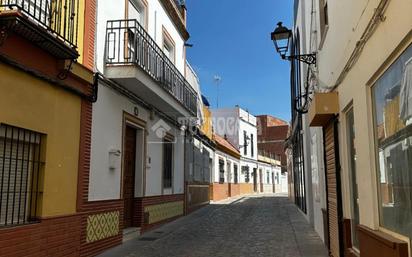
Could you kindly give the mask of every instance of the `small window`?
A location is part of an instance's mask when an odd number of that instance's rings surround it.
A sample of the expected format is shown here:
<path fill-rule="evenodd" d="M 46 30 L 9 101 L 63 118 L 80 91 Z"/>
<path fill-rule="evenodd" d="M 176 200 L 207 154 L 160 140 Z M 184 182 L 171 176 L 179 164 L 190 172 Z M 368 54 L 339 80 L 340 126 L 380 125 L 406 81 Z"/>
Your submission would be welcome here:
<path fill-rule="evenodd" d="M 225 181 L 224 175 L 225 171 L 224 170 L 224 161 L 223 159 L 219 159 L 219 183 L 223 184 Z"/>
<path fill-rule="evenodd" d="M 227 182 L 230 183 L 231 181 L 231 162 L 227 161 Z"/>
<path fill-rule="evenodd" d="M 267 172 L 267 184 L 270 184 L 270 174 L 271 173 Z"/>
<path fill-rule="evenodd" d="M 2 191 L 0 195 L 0 227 L 7 226 L 25 224 L 35 221 L 39 207 L 41 192 L 40 187 L 41 173 L 44 168 L 42 142 L 43 135 L 39 133 L 28 130 L 7 125 L 0 124 L 0 171 L 2 183 L 1 185 Z"/>
<path fill-rule="evenodd" d="M 137 20 L 142 27 L 146 28 L 147 12 L 147 4 L 141 0 L 129 0 L 128 9 L 128 19 L 132 19 Z"/>
<path fill-rule="evenodd" d="M 249 135 L 252 137 L 250 137 L 251 143 L 250 142 L 251 147 L 251 156 L 254 157 L 254 135 L 253 134 Z"/>
<path fill-rule="evenodd" d="M 238 168 L 237 164 L 234 164 L 234 183 L 237 184 L 238 184 Z"/>
<path fill-rule="evenodd" d="M 168 32 L 163 27 L 163 51 L 166 57 L 174 64 L 175 62 L 175 44 L 172 38 Z"/>
<path fill-rule="evenodd" d="M 242 166 L 242 172 L 244 173 L 245 177 L 245 181 L 247 184 L 250 180 L 250 176 L 249 167 L 247 166 Z"/>
<path fill-rule="evenodd" d="M 244 131 L 244 139 L 243 142 L 244 140 L 243 144 L 244 150 L 244 155 L 247 155 L 247 133 L 248 132 Z"/>
<path fill-rule="evenodd" d="M 322 46 L 329 26 L 329 19 L 328 8 L 328 4 L 327 0 L 319 0 L 320 18 L 320 30 L 321 42 L 320 47 Z"/>
<path fill-rule="evenodd" d="M 163 188 L 172 188 L 173 167 L 173 141 L 175 141 L 168 138 L 165 138 L 163 144 Z"/>

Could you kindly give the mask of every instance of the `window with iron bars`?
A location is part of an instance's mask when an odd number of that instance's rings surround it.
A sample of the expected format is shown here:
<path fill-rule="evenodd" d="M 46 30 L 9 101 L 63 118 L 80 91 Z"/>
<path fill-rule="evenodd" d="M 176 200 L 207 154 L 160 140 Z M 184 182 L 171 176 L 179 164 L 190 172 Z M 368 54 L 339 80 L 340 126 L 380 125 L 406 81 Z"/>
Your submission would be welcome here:
<path fill-rule="evenodd" d="M 239 179 L 238 174 L 238 165 L 236 164 L 234 164 L 234 184 L 238 184 Z"/>
<path fill-rule="evenodd" d="M 37 217 L 38 205 L 40 201 L 40 188 L 41 172 L 44 168 L 44 164 L 42 154 L 43 151 L 42 142 L 44 135 L 33 131 L 4 124 L 0 124 L 0 214 L 0 227 L 11 226 L 35 222 Z"/>
<path fill-rule="evenodd" d="M 223 184 L 225 182 L 224 173 L 225 175 L 224 164 L 224 160 L 220 159 L 219 160 L 219 183 Z"/>

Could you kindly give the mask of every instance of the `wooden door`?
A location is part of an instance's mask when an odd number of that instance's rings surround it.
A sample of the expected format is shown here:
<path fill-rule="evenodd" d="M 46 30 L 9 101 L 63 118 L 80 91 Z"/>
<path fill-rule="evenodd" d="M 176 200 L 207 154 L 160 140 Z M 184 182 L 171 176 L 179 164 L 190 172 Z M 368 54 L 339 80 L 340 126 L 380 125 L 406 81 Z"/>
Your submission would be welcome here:
<path fill-rule="evenodd" d="M 253 168 L 253 180 L 254 188 L 254 192 L 257 192 L 258 188 L 257 187 L 257 169 L 255 168 Z"/>
<path fill-rule="evenodd" d="M 330 257 L 341 257 L 341 250 L 343 249 L 341 245 L 341 231 L 342 233 L 341 225 L 342 213 L 341 200 L 340 177 L 339 151 L 337 123 L 336 118 L 324 128 L 324 139 L 325 161 L 327 184 L 327 210 L 329 246 Z"/>
<path fill-rule="evenodd" d="M 125 145 L 123 179 L 123 189 L 124 211 L 124 218 L 123 222 L 124 228 L 131 227 L 132 225 L 134 199 L 135 177 L 135 170 L 136 164 L 135 166 L 136 152 L 136 129 L 131 127 L 127 126 L 125 136 Z"/>
<path fill-rule="evenodd" d="M 276 193 L 276 189 L 275 184 L 276 186 L 275 180 L 275 176 L 273 172 L 272 175 L 272 181 L 273 189 L 273 193 Z"/>
<path fill-rule="evenodd" d="M 259 176 L 260 180 L 259 178 L 260 182 L 260 192 L 263 192 L 264 191 L 263 180 L 263 173 L 261 168 L 259 171 Z"/>

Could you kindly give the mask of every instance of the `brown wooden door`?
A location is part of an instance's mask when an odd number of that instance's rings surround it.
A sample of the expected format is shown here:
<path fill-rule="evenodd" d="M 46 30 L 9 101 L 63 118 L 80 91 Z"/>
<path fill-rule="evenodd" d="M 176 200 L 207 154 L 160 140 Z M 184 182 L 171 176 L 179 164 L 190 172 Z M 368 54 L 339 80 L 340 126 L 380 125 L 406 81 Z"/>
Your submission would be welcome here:
<path fill-rule="evenodd" d="M 257 192 L 258 188 L 257 187 L 257 169 L 255 168 L 253 168 L 253 180 L 254 188 L 254 192 Z"/>
<path fill-rule="evenodd" d="M 337 121 L 334 120 L 324 128 L 325 163 L 327 183 L 327 208 L 328 230 L 329 243 L 328 243 L 330 255 L 332 257 L 341 257 L 341 249 L 342 251 L 341 242 L 341 227 L 340 221 L 342 216 L 341 201 L 340 179 L 339 150 L 338 140 Z"/>
<path fill-rule="evenodd" d="M 276 191 L 275 184 L 276 186 L 275 180 L 275 176 L 273 172 L 272 175 L 272 179 L 273 189 L 273 193 L 276 193 Z"/>
<path fill-rule="evenodd" d="M 125 142 L 124 165 L 123 189 L 124 211 L 124 228 L 130 227 L 132 226 L 133 210 L 135 179 L 135 169 L 136 147 L 136 129 L 128 126 L 126 127 Z"/>
<path fill-rule="evenodd" d="M 260 185 L 260 192 L 263 192 L 264 191 L 263 180 L 263 176 L 262 169 L 259 170 Z"/>

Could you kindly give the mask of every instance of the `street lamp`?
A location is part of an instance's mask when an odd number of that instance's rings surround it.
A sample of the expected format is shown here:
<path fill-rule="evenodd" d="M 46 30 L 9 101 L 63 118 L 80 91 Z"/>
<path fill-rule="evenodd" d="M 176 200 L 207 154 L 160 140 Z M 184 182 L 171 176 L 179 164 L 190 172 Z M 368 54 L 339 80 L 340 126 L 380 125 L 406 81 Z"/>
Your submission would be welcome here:
<path fill-rule="evenodd" d="M 298 55 L 291 55 L 287 56 L 291 39 L 293 40 L 292 36 L 293 36 L 292 32 L 293 31 L 282 25 L 282 21 L 277 23 L 277 27 L 271 34 L 271 39 L 274 43 L 276 50 L 280 55 L 282 59 L 286 59 L 290 61 L 295 59 L 296 60 L 303 62 L 310 65 L 312 64 L 316 65 L 316 54 L 314 53 L 310 54 Z"/>
<path fill-rule="evenodd" d="M 292 37 L 292 31 L 282 25 L 282 22 L 278 22 L 277 25 L 278 27 L 271 34 L 271 38 L 274 43 L 277 52 L 281 55 L 282 59 L 285 59 L 288 51 L 290 38 Z"/>
<path fill-rule="evenodd" d="M 248 136 L 246 136 L 246 140 L 245 145 L 239 145 L 239 148 L 247 147 L 249 145 L 249 141 L 251 141 L 251 138 Z"/>

